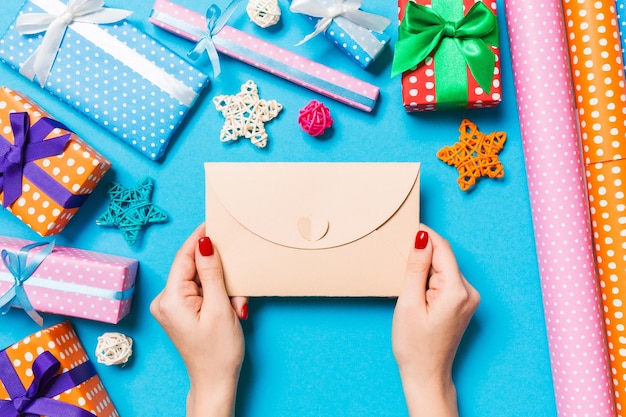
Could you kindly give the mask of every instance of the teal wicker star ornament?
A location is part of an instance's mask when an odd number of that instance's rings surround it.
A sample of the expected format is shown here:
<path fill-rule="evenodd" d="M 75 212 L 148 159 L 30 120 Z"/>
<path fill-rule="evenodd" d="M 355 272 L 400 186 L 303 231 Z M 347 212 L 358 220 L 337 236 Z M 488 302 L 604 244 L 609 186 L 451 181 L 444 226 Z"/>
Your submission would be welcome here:
<path fill-rule="evenodd" d="M 154 185 L 152 178 L 147 177 L 142 180 L 134 187 L 129 189 L 119 184 L 112 183 L 108 191 L 109 196 L 111 200 L 106 212 L 99 217 L 96 221 L 96 225 L 115 227 L 122 231 L 124 238 L 129 245 L 134 245 L 138 239 L 143 228 L 151 223 L 157 223 L 166 222 L 168 218 L 167 214 L 162 210 L 151 202 L 151 198 Z"/>

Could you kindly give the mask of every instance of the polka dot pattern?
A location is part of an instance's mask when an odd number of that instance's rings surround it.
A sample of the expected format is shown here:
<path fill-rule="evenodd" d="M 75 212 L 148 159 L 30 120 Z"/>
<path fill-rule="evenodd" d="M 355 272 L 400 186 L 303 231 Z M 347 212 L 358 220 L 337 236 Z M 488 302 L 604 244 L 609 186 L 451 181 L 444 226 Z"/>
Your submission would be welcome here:
<path fill-rule="evenodd" d="M 93 292 L 106 290 L 116 292 L 126 291 L 134 287 L 138 265 L 137 260 L 94 252 L 59 246 L 55 246 L 53 253 L 45 259 L 29 280 L 24 283 L 24 287 L 31 303 L 37 311 L 116 324 L 131 311 L 132 296 L 121 300 L 112 299 L 108 296 L 87 295 L 85 286 Z M 31 242 L 26 240 L 0 236 L 0 248 L 15 252 Z M 8 271 L 4 264 L 0 264 L 0 294 L 4 294 L 14 284 L 14 278 Z"/>
<path fill-rule="evenodd" d="M 378 87 L 279 47 L 226 25 L 213 39 L 217 50 L 222 54 L 243 62 L 338 101 L 365 111 L 372 111 L 379 96 L 379 91 Z M 202 33 L 206 27 L 206 17 L 198 13 L 167 0 L 155 0 L 154 11 L 183 21 Z M 163 29 L 194 42 L 200 40 L 197 34 L 183 31 L 160 20 L 154 16 L 149 21 Z"/>
<path fill-rule="evenodd" d="M 357 25 L 344 17 L 338 16 L 323 33 L 332 43 L 361 67 L 366 68 L 378 58 L 390 40 L 390 36 L 385 33 L 376 33 Z M 307 15 L 303 15 L 306 19 L 315 26 L 321 19 Z M 333 6 L 334 0 L 318 0 L 318 3 L 322 4 L 326 7 Z"/>
<path fill-rule="evenodd" d="M 66 372 L 89 360 L 87 355 L 81 343 L 69 322 L 64 322 L 37 332 L 25 338 L 21 341 L 9 347 L 5 351 L 24 387 L 28 388 L 32 382 L 33 376 L 32 366 L 35 359 L 45 351 L 51 352 L 61 364 L 61 372 Z M 57 395 L 53 399 L 62 402 L 72 404 L 91 412 L 99 417 L 120 417 L 97 374 L 76 387 Z M 0 384 L 0 399 L 11 399 L 2 384 Z"/>
<path fill-rule="evenodd" d="M 111 163 L 74 134 L 72 134 L 64 152 L 56 156 L 43 158 L 32 163 L 40 169 L 51 179 L 71 195 L 89 195 L 111 167 Z M 76 213 L 80 207 L 64 208 L 64 202 L 55 200 L 48 191 L 39 187 L 28 174 L 23 177 L 22 193 L 19 199 L 6 209 L 42 236 L 48 236 L 60 233 Z M 13 143 L 14 139 L 9 117 L 11 112 L 28 112 L 31 126 L 43 117 L 51 117 L 47 112 L 18 92 L 13 91 L 3 86 L 0 90 L 0 135 L 7 141 Z M 63 135 L 68 132 L 60 129 L 56 129 L 48 135 L 48 139 Z M 4 194 L 0 192 L 0 202 Z"/>
<path fill-rule="evenodd" d="M 585 416 L 607 417 L 614 416 L 613 396 L 609 374 L 609 363 L 602 318 L 585 193 L 585 181 L 581 166 L 581 153 L 579 148 L 575 109 L 571 94 L 572 89 L 568 53 L 562 26 L 562 13 L 560 2 L 548 2 L 521 0 L 506 0 L 505 4 L 520 122 L 539 267 L 550 356 L 558 415 L 562 417 Z"/>
<path fill-rule="evenodd" d="M 44 88 L 68 105 L 74 108 L 149 158 L 158 159 L 163 155 L 170 138 L 190 108 L 159 88 L 156 84 L 138 74 L 139 69 L 133 69 L 133 62 L 126 62 L 117 57 L 108 54 L 70 27 L 66 32 L 52 70 Z M 124 21 L 120 24 L 100 25 L 103 33 L 129 47 L 131 51 L 140 55 L 165 72 L 173 76 L 198 94 L 209 82 L 208 76 L 199 71 L 156 40 Z M 32 54 L 42 41 L 43 35 L 21 36 L 13 23 L 0 41 L 0 58 L 17 71 L 28 56 Z M 42 13 L 42 9 L 27 1 L 20 13 Z M 101 41 L 105 42 L 106 38 L 100 36 Z"/>
<path fill-rule="evenodd" d="M 402 104 L 407 112 L 435 111 L 439 108 L 457 107 L 478 108 L 494 107 L 502 101 L 499 48 L 491 48 L 496 55 L 496 61 L 490 94 L 486 93 L 478 84 L 467 67 L 468 103 L 443 103 L 437 102 L 437 90 L 435 72 L 436 60 L 432 54 L 413 71 L 407 71 L 402 74 Z M 402 21 L 405 7 L 409 0 L 399 0 L 399 20 Z M 464 12 L 469 10 L 477 0 L 462 0 L 462 5 Z M 484 0 L 484 2 L 496 15 L 496 2 Z M 430 6 L 432 0 L 413 0 L 418 4 Z"/>
<path fill-rule="evenodd" d="M 624 195 L 624 183 L 626 179 L 626 118 L 626 87 L 624 79 L 624 65 L 620 43 L 615 2 L 564 0 L 563 4 L 576 102 L 586 175 L 587 188 L 593 235 L 608 345 L 617 416 L 626 416 L 626 325 L 624 297 L 626 293 L 626 201 Z"/>

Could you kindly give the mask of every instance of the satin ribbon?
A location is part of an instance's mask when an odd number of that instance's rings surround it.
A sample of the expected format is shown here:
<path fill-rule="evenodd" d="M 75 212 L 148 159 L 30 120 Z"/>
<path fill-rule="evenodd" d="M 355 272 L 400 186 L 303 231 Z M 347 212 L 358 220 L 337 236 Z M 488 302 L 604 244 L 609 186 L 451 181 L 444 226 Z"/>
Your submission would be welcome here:
<path fill-rule="evenodd" d="M 66 9 L 59 13 L 29 13 L 20 15 L 16 22 L 16 28 L 20 34 L 34 34 L 45 32 L 42 42 L 32 55 L 24 63 L 20 69 L 20 73 L 33 81 L 36 75 L 41 87 L 44 86 L 49 75 L 67 28 L 74 22 L 97 24 L 105 24 L 119 22 L 133 13 L 124 9 L 104 8 L 104 0 L 69 0 Z"/>
<path fill-rule="evenodd" d="M 233 13 L 242 0 L 233 0 L 226 8 L 222 14 L 220 7 L 214 4 L 209 7 L 206 13 L 207 31 L 203 33 L 199 40 L 196 44 L 193 49 L 188 52 L 188 57 L 193 60 L 197 60 L 203 51 L 206 51 L 211 63 L 214 77 L 217 77 L 221 71 L 219 56 L 212 37 L 219 33 L 226 24 Z"/>
<path fill-rule="evenodd" d="M 66 126 L 55 120 L 45 117 L 38 120 L 34 125 L 30 127 L 30 119 L 27 112 L 15 112 L 9 116 L 14 139 L 13 143 L 0 136 L 0 191 L 4 191 L 3 206 L 8 207 L 18 199 L 22 192 L 22 181 L 27 165 L 36 160 L 61 154 L 70 138 L 71 133 L 45 140 L 48 135 L 56 128 L 70 131 Z"/>
<path fill-rule="evenodd" d="M 21 248 L 17 253 L 12 252 L 5 249 L 1 250 L 1 257 L 4 264 L 7 269 L 14 277 L 14 283 L 5 294 L 0 297 L 0 314 L 6 314 L 10 308 L 14 306 L 23 308 L 26 313 L 41 327 L 43 324 L 43 318 L 36 312 L 29 299 L 24 289 L 23 285 L 32 275 L 48 255 L 52 253 L 54 246 L 54 242 L 35 242 Z M 41 246 L 46 246 L 32 256 L 28 260 L 30 251 Z"/>
<path fill-rule="evenodd" d="M 326 30 L 335 19 L 340 18 L 344 18 L 352 22 L 363 29 L 381 33 L 389 26 L 390 20 L 382 16 L 360 10 L 362 0 L 333 0 L 330 5 L 324 4 L 317 0 L 293 0 L 290 6 L 290 12 L 305 14 L 312 17 L 321 18 L 315 26 L 315 30 L 298 43 L 297 46 L 301 45 Z M 358 36 L 353 36 L 344 26 L 344 30 L 358 42 Z"/>
<path fill-rule="evenodd" d="M 67 282 L 62 282 L 53 280 L 50 278 L 45 278 L 31 277 L 28 281 L 29 287 L 34 287 L 41 289 L 56 290 L 85 296 L 94 297 L 111 300 L 122 301 L 130 298 L 134 292 L 134 287 L 121 291 Z M 14 281 L 13 275 L 9 273 L 4 273 L 0 270 L 0 281 L 10 282 Z"/>
<path fill-rule="evenodd" d="M 465 16 L 457 21 L 448 21 L 431 8 L 409 1 L 406 7 L 405 14 L 399 28 L 398 38 L 392 66 L 392 77 L 411 69 L 415 69 L 432 52 L 437 51 L 444 42 L 453 41 L 480 87 L 489 94 L 491 87 L 495 65 L 495 54 L 489 47 L 499 47 L 497 18 L 483 2 L 476 2 Z"/>
<path fill-rule="evenodd" d="M 93 364 L 88 360 L 74 368 L 58 375 L 61 365 L 51 352 L 47 351 L 42 352 L 34 361 L 32 367 L 33 379 L 29 387 L 25 389 L 6 352 L 2 351 L 0 355 L 0 379 L 11 399 L 0 400 L 0 417 L 37 417 L 41 416 L 56 417 L 94 417 L 94 414 L 75 405 L 52 399 L 54 397 L 87 381 L 96 374 Z"/>

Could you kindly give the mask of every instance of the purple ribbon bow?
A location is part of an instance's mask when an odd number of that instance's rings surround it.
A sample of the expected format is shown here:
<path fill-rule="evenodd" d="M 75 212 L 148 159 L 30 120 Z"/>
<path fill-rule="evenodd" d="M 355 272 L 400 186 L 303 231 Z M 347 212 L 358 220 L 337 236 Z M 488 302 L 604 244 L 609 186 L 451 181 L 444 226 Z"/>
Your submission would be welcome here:
<path fill-rule="evenodd" d="M 24 112 L 10 113 L 10 122 L 14 139 L 12 143 L 0 135 L 0 191 L 4 191 L 3 207 L 8 207 L 18 199 L 22 192 L 22 177 L 27 175 L 32 182 L 45 182 L 46 174 L 32 162 L 36 160 L 61 154 L 70 138 L 71 132 L 55 138 L 44 140 L 53 130 L 57 128 L 69 131 L 67 127 L 58 121 L 45 117 L 37 121 L 34 125 L 30 127 L 30 119 L 28 113 Z M 69 200 L 60 189 L 50 196 L 58 202 L 57 198 Z"/>
<path fill-rule="evenodd" d="M 6 400 L 0 400 L 0 417 L 38 417 L 43 415 L 51 417 L 94 417 L 94 414 L 75 405 L 54 400 L 53 397 L 77 386 L 86 381 L 96 374 L 93 364 L 89 360 L 66 372 L 56 375 L 60 368 L 60 363 L 49 350 L 42 352 L 33 363 L 33 380 L 28 389 L 24 388 L 6 352 L 0 351 L 0 379 L 11 399 Z"/>

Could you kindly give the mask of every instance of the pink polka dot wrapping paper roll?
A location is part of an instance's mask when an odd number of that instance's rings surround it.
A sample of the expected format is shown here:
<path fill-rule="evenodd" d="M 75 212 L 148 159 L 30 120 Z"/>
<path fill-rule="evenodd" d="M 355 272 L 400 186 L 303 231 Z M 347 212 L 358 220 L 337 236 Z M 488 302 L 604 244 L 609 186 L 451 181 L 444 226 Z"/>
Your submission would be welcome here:
<path fill-rule="evenodd" d="M 615 1 L 593 1 L 563 0 L 563 6 L 581 140 L 598 274 L 608 345 L 617 416 L 626 416 L 626 293 L 626 201 L 624 193 L 626 178 L 626 126 L 624 122 L 626 111 L 626 88 Z"/>
<path fill-rule="evenodd" d="M 557 411 L 559 417 L 614 416 L 614 404 L 609 372 L 609 363 L 595 268 L 580 152 L 566 43 L 562 20 L 562 9 L 559 1 L 504 0 L 512 55 L 513 69 L 536 244 Z"/>
<path fill-rule="evenodd" d="M 57 245 L 32 274 L 22 285 L 30 303 L 36 311 L 93 320 L 107 323 L 116 324 L 130 312 L 134 287 L 138 268 L 138 260 Z M 6 250 L 16 254 L 32 241 L 4 236 L 0 236 L 0 250 Z M 10 292 L 16 280 L 4 263 L 0 261 L 0 297 Z M 29 259 L 41 250 L 37 248 L 29 252 Z"/>

